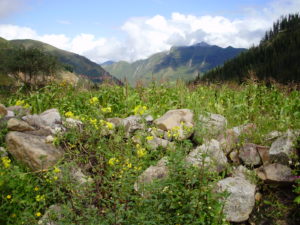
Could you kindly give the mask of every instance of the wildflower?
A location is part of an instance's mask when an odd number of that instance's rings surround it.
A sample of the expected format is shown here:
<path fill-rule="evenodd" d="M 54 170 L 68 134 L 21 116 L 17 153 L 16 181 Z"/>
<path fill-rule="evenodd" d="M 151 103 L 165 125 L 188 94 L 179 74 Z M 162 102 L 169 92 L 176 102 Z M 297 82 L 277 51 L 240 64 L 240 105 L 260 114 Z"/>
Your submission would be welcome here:
<path fill-rule="evenodd" d="M 91 102 L 89 103 L 93 105 L 99 102 L 98 98 L 97 97 L 93 97 L 88 101 Z"/>
<path fill-rule="evenodd" d="M 36 186 L 34 189 L 34 191 L 38 191 L 40 189 Z"/>
<path fill-rule="evenodd" d="M 11 195 L 7 195 L 6 197 L 7 199 L 11 199 L 13 197 Z"/>
<path fill-rule="evenodd" d="M 130 168 L 132 168 L 132 164 L 131 163 L 127 163 L 127 167 Z"/>
<path fill-rule="evenodd" d="M 2 157 L 1 156 L 2 163 L 5 168 L 9 168 L 10 166 L 11 160 L 6 156 Z"/>
<path fill-rule="evenodd" d="M 35 215 L 38 217 L 40 217 L 42 214 L 39 212 L 38 211 Z"/>
<path fill-rule="evenodd" d="M 101 108 L 101 111 L 104 113 L 108 113 L 112 112 L 112 111 L 111 107 L 106 107 L 108 108 Z"/>
<path fill-rule="evenodd" d="M 149 141 L 153 140 L 154 137 L 152 136 L 148 136 L 145 138 Z"/>
<path fill-rule="evenodd" d="M 74 117 L 74 114 L 70 111 L 66 112 L 65 115 L 66 117 L 70 118 Z"/>
<path fill-rule="evenodd" d="M 144 157 L 147 153 L 147 151 L 143 148 L 138 148 L 137 151 L 137 156 L 140 158 Z"/>
<path fill-rule="evenodd" d="M 37 195 L 35 198 L 37 202 L 44 201 L 45 200 L 45 196 L 43 195 Z"/>
<path fill-rule="evenodd" d="M 108 164 L 112 166 L 119 162 L 119 160 L 114 157 L 112 157 L 111 159 L 110 157 Z"/>
<path fill-rule="evenodd" d="M 53 172 L 56 173 L 60 173 L 61 171 L 58 167 L 54 167 L 54 168 Z"/>
<path fill-rule="evenodd" d="M 15 104 L 17 106 L 21 106 L 25 104 L 25 101 L 23 100 L 17 100 Z"/>
<path fill-rule="evenodd" d="M 53 177 L 54 180 L 58 180 L 58 177 L 56 176 Z"/>
<path fill-rule="evenodd" d="M 108 122 L 106 122 L 106 127 L 111 130 L 115 127 L 114 126 L 112 123 Z"/>
<path fill-rule="evenodd" d="M 27 108 L 25 109 L 30 108 L 30 106 L 27 102 L 24 106 L 24 108 Z"/>
<path fill-rule="evenodd" d="M 147 109 L 147 108 L 148 107 L 139 105 L 135 107 L 133 111 L 135 115 L 143 115 Z"/>

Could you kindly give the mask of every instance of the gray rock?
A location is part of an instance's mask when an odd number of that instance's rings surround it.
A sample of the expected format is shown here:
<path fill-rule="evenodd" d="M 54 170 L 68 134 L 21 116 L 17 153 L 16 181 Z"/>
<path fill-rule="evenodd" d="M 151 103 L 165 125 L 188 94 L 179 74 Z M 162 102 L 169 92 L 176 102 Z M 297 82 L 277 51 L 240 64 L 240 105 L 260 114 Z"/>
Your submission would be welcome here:
<path fill-rule="evenodd" d="M 191 163 L 191 164 L 200 168 L 204 167 L 211 171 L 217 172 L 221 172 L 222 171 L 226 168 L 227 164 L 227 159 L 220 147 L 220 143 L 216 140 L 213 139 L 208 142 L 198 147 L 189 153 L 189 154 L 186 158 L 186 162 Z"/>
<path fill-rule="evenodd" d="M 164 157 L 155 165 L 157 166 L 151 166 L 148 168 L 139 176 L 137 181 L 135 182 L 134 187 L 135 191 L 143 193 L 141 194 L 144 195 L 145 195 L 144 191 L 144 187 L 149 184 L 153 182 L 154 180 L 163 179 L 168 176 L 168 170 L 167 166 L 168 160 Z"/>
<path fill-rule="evenodd" d="M 278 131 L 273 131 L 271 132 L 266 135 L 265 134 L 265 139 L 266 141 L 270 141 L 275 139 L 283 135 L 283 133 Z"/>
<path fill-rule="evenodd" d="M 15 117 L 15 113 L 12 111 L 7 111 L 7 113 L 6 117 L 11 118 L 11 117 Z"/>
<path fill-rule="evenodd" d="M 38 221 L 38 224 L 41 225 L 56 225 L 60 224 L 57 222 L 63 218 L 62 212 L 61 214 L 62 209 L 60 205 L 51 205 L 46 211 L 42 218 Z"/>
<path fill-rule="evenodd" d="M 82 127 L 83 125 L 82 121 L 75 119 L 71 118 L 67 118 L 65 122 L 62 124 L 66 127 L 69 128 Z"/>
<path fill-rule="evenodd" d="M 296 179 L 295 178 L 292 174 L 292 170 L 288 167 L 284 165 L 276 163 L 273 164 L 265 165 L 255 170 L 258 176 L 258 177 L 264 181 L 268 182 L 281 183 L 287 183 L 292 182 Z"/>
<path fill-rule="evenodd" d="M 167 112 L 161 117 L 155 120 L 154 123 L 155 125 L 156 123 L 157 127 L 165 131 L 167 131 L 171 130 L 175 127 L 181 127 L 181 122 L 185 123 L 187 127 L 188 126 L 193 126 L 193 117 L 194 115 L 192 111 L 188 109 L 177 109 L 175 110 L 170 110 Z"/>
<path fill-rule="evenodd" d="M 284 135 L 280 137 L 274 142 L 273 142 L 269 151 L 269 154 L 271 162 L 275 162 L 283 164 L 288 165 L 291 158 L 296 153 L 296 149 L 294 147 L 294 142 L 297 138 L 299 135 L 297 131 L 293 131 L 289 130 Z"/>
<path fill-rule="evenodd" d="M 14 112 L 14 114 L 18 117 L 20 117 L 25 116 L 30 114 L 30 109 L 22 107 L 23 106 L 10 106 L 6 108 L 8 109 L 6 110 Z"/>
<path fill-rule="evenodd" d="M 200 115 L 197 123 L 196 126 L 201 128 L 196 130 L 194 134 L 194 138 L 195 142 L 199 144 L 199 139 L 203 139 L 207 140 L 212 138 L 216 138 L 223 132 L 224 132 L 227 126 L 227 120 L 224 116 L 217 114 L 207 113 L 207 115 Z"/>
<path fill-rule="evenodd" d="M 170 145 L 172 143 L 167 140 L 159 138 L 154 136 L 152 140 L 147 140 L 147 143 L 151 149 L 157 149 L 158 147 L 167 148 L 169 144 Z"/>
<path fill-rule="evenodd" d="M 63 154 L 63 151 L 54 147 L 52 144 L 45 144 L 45 138 L 28 134 L 13 131 L 8 133 L 6 137 L 7 150 L 13 155 L 16 159 L 21 161 L 31 168 L 32 170 L 36 171 L 46 169 L 54 165 L 58 160 L 62 158 Z"/>
<path fill-rule="evenodd" d="M 241 177 L 230 177 L 220 180 L 217 184 L 217 192 L 222 192 L 227 191 L 229 195 L 225 200 L 224 210 L 223 211 L 225 215 L 227 221 L 234 222 L 242 222 L 248 220 L 249 216 L 254 208 L 255 202 L 255 192 L 256 186 L 252 184 L 248 181 Z"/>
<path fill-rule="evenodd" d="M 27 131 L 31 131 L 35 130 L 35 128 L 31 126 L 27 123 L 18 119 L 14 118 L 12 118 L 8 120 L 7 124 L 7 128 L 11 131 L 18 131 L 22 132 Z"/>
<path fill-rule="evenodd" d="M 154 119 L 152 115 L 148 115 L 145 117 L 145 121 L 148 123 L 152 123 Z"/>
<path fill-rule="evenodd" d="M 248 143 L 239 149 L 239 157 L 246 165 L 253 166 L 260 165 L 261 163 L 261 159 L 256 147 L 258 147 L 254 144 Z"/>
<path fill-rule="evenodd" d="M 0 104 L 0 117 L 3 117 L 7 115 L 7 111 L 6 107 L 2 104 Z"/>
<path fill-rule="evenodd" d="M 116 118 L 108 118 L 105 120 L 113 124 L 114 124 L 115 127 L 119 127 L 122 126 L 123 122 L 123 120 L 124 119 L 120 118 L 114 117 Z"/>
<path fill-rule="evenodd" d="M 230 151 L 229 158 L 232 162 L 236 164 L 240 164 L 239 154 L 237 150 L 233 150 L 231 153 Z"/>
<path fill-rule="evenodd" d="M 234 169 L 232 173 L 232 177 L 240 177 L 246 180 L 248 180 L 251 184 L 251 181 L 249 180 L 249 176 L 251 172 L 250 170 L 249 170 L 245 167 L 241 165 L 239 166 L 235 169 Z"/>
<path fill-rule="evenodd" d="M 128 136 L 132 133 L 137 130 L 140 130 L 145 128 L 145 126 L 142 122 L 142 117 L 138 116 L 131 116 L 122 120 L 122 124 L 125 128 L 126 136 Z"/>

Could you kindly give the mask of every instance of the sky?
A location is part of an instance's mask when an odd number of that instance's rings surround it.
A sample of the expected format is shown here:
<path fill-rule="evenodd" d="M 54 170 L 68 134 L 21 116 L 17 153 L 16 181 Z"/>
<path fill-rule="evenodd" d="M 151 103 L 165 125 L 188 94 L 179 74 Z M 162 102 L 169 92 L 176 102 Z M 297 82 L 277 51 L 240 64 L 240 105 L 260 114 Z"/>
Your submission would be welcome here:
<path fill-rule="evenodd" d="M 273 23 L 283 15 L 300 12 L 300 0 L 173 0 L 77 0 L 0 0 L 0 36 L 8 40 L 17 39 L 32 39 L 42 41 L 59 48 L 85 56 L 95 62 L 100 63 L 110 60 L 116 61 L 123 60 L 131 62 L 137 60 L 146 58 L 155 53 L 168 50 L 173 46 L 192 45 L 203 41 L 209 44 L 225 47 L 230 46 L 247 48 L 258 44 L 265 32 L 270 29 Z"/>

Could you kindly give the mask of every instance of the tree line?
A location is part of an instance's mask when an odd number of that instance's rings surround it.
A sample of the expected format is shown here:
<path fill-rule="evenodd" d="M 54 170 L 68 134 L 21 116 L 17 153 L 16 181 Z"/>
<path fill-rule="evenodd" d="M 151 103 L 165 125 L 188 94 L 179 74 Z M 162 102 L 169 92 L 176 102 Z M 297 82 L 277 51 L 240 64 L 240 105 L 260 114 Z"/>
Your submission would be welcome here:
<path fill-rule="evenodd" d="M 240 83 L 252 76 L 265 81 L 269 82 L 271 79 L 281 83 L 300 82 L 300 68 L 299 64 L 300 54 L 300 18 L 299 14 L 290 14 L 290 15 L 282 17 L 274 23 L 272 29 L 266 32 L 265 35 L 258 46 L 253 46 L 247 51 L 243 52 L 235 58 L 229 61 L 225 62 L 223 66 L 218 67 L 208 72 L 202 77 L 197 79 L 196 82 L 200 80 L 213 81 L 226 81 L 233 80 Z"/>

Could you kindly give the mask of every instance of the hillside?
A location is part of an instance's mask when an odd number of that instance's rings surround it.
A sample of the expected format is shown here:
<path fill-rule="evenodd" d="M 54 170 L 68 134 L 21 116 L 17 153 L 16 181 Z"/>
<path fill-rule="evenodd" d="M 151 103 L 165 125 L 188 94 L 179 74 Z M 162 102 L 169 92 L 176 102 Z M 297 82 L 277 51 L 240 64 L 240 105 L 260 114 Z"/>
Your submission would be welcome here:
<path fill-rule="evenodd" d="M 45 43 L 38 41 L 26 39 L 27 40 L 13 40 L 9 42 L 15 46 L 18 45 L 22 45 L 27 48 L 31 47 L 35 47 L 41 49 L 46 52 L 56 57 L 62 63 L 68 65 L 72 71 L 79 75 L 82 75 L 96 83 L 101 83 L 104 81 L 112 81 L 118 84 L 122 83 L 113 77 L 99 65 L 80 55 L 59 49 Z"/>
<path fill-rule="evenodd" d="M 155 54 L 144 60 L 140 60 L 130 63 L 123 61 L 103 66 L 103 68 L 121 80 L 127 79 L 129 83 L 133 85 L 138 81 L 142 81 L 143 83 L 147 83 L 153 80 L 162 81 L 172 81 L 177 79 L 181 79 L 186 81 L 194 79 L 200 74 L 222 64 L 227 60 L 236 56 L 246 49 L 238 49 L 230 47 L 223 48 L 213 45 L 209 45 L 203 42 L 198 44 L 190 46 L 181 46 L 173 47 L 168 51 Z"/>
<path fill-rule="evenodd" d="M 248 50 L 249 51 L 244 52 L 237 57 L 226 63 L 225 63 L 223 67 L 219 67 L 205 74 L 201 80 L 217 81 L 227 81 L 232 80 L 242 82 L 246 79 L 252 76 L 264 81 L 275 80 L 282 83 L 295 82 L 300 82 L 300 69 L 299 65 L 300 51 L 300 18 L 299 14 L 293 14 L 282 18 L 274 23 L 273 27 L 270 31 L 266 32 L 265 36 L 261 41 L 259 45 Z"/>

